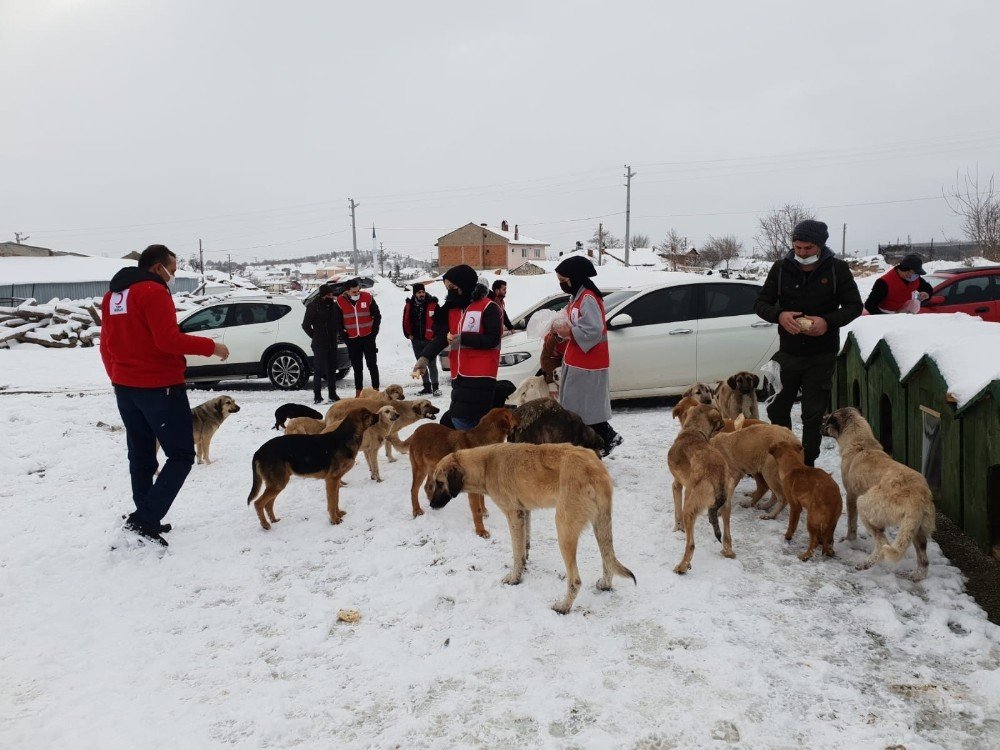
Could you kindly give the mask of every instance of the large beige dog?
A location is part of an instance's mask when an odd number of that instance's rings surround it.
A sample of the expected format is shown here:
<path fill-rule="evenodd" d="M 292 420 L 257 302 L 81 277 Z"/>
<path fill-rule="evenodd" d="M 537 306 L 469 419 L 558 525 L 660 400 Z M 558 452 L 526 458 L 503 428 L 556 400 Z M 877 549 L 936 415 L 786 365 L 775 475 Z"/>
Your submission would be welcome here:
<path fill-rule="evenodd" d="M 683 529 L 686 534 L 686 545 L 683 559 L 674 569 L 674 573 L 683 574 L 690 570 L 694 549 L 694 527 L 697 517 L 702 513 L 707 512 L 716 537 L 723 544 L 722 555 L 731 558 L 735 557 L 730 532 L 731 498 L 735 483 L 723 456 L 710 442 L 711 438 L 723 429 L 724 423 L 717 409 L 705 404 L 697 404 L 686 411 L 683 427 L 668 452 L 668 465 L 673 479 L 672 488 L 674 504 L 675 531 Z M 721 509 L 725 533 L 720 532 L 718 518 Z"/>
<path fill-rule="evenodd" d="M 759 410 L 756 393 L 760 380 L 759 376 L 750 372 L 742 371 L 733 375 L 724 381 L 720 382 L 715 391 L 714 397 L 715 403 L 723 417 L 727 419 L 735 419 L 741 414 L 748 419 L 759 419 Z"/>
<path fill-rule="evenodd" d="M 558 541 L 566 569 L 567 590 L 564 599 L 552 608 L 561 615 L 569 612 L 581 586 L 576 557 L 579 538 L 586 524 L 592 524 L 603 563 L 603 574 L 596 585 L 599 590 L 610 590 L 613 575 L 631 578 L 635 583 L 635 577 L 615 556 L 612 537 L 612 482 L 608 472 L 593 450 L 565 444 L 540 445 L 507 443 L 460 450 L 445 457 L 437 465 L 426 486 L 432 508 L 440 509 L 463 491 L 490 496 L 507 518 L 511 535 L 513 557 L 512 570 L 503 580 L 504 584 L 515 585 L 521 583 L 527 555 L 526 512 L 554 506 Z"/>
<path fill-rule="evenodd" d="M 769 488 L 775 498 L 771 504 L 762 509 L 772 511 L 760 517 L 771 521 L 781 513 L 787 502 L 783 492 L 777 463 L 768 451 L 773 445 L 787 443 L 802 451 L 801 443 L 791 430 L 777 425 L 767 424 L 755 424 L 730 432 L 724 432 L 713 437 L 712 443 L 724 456 L 734 481 L 738 483 L 742 476 L 749 475 L 755 479 L 756 487 L 749 500 L 741 503 L 741 507 L 756 507 Z"/>
<path fill-rule="evenodd" d="M 837 410 L 827 417 L 822 428 L 822 433 L 837 440 L 841 457 L 842 479 L 846 494 L 848 514 L 848 539 L 855 539 L 858 515 L 875 540 L 875 548 L 867 560 L 856 567 L 860 570 L 868 569 L 884 558 L 892 563 L 901 560 L 911 542 L 915 548 L 918 568 L 912 576 L 913 580 L 922 580 L 928 573 L 927 541 L 935 528 L 935 510 L 931 491 L 925 479 L 919 472 L 892 459 L 882 448 L 862 414 L 852 406 Z M 894 545 L 890 545 L 884 532 L 887 526 L 900 526 Z"/>
<path fill-rule="evenodd" d="M 369 387 L 363 388 L 357 398 L 373 398 L 388 402 L 405 400 L 405 394 L 401 385 L 393 384 L 388 386 L 382 391 Z"/>

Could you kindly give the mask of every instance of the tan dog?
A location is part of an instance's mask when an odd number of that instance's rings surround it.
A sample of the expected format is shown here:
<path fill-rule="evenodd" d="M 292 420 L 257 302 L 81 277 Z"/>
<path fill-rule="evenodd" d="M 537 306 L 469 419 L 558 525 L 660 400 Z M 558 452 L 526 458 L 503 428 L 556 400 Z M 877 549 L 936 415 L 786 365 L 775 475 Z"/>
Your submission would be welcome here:
<path fill-rule="evenodd" d="M 266 530 L 280 520 L 275 516 L 273 508 L 276 497 L 287 485 L 292 475 L 325 479 L 328 513 L 331 524 L 339 524 L 346 513 L 339 509 L 339 492 L 342 477 L 353 467 L 365 431 L 379 420 L 379 415 L 366 409 L 360 409 L 347 417 L 338 428 L 331 432 L 317 435 L 284 435 L 270 439 L 255 453 L 252 460 L 253 482 L 246 504 L 253 502 L 262 527 Z M 257 497 L 263 483 L 264 491 Z"/>
<path fill-rule="evenodd" d="M 309 417 L 294 417 L 286 421 L 283 435 L 306 434 L 320 434 L 327 426 L 326 421 L 322 419 L 316 419 Z"/>
<path fill-rule="evenodd" d="M 549 386 L 546 382 L 544 374 L 543 375 L 530 376 L 520 383 L 514 392 L 507 398 L 506 403 L 513 406 L 521 406 L 530 401 L 540 398 L 546 398 L 550 396 Z"/>
<path fill-rule="evenodd" d="M 370 387 L 363 388 L 357 397 L 362 399 L 373 398 L 381 400 L 385 402 L 400 401 L 405 400 L 405 394 L 401 385 L 393 384 L 386 387 L 384 391 L 380 391 Z"/>
<path fill-rule="evenodd" d="M 240 408 L 232 397 L 228 395 L 223 395 L 211 399 L 195 407 L 191 411 L 193 430 L 193 438 L 196 450 L 196 462 L 200 464 L 211 464 L 210 455 L 210 442 L 229 414 L 239 412 Z M 155 447 L 158 453 L 160 447 L 158 440 Z"/>
<path fill-rule="evenodd" d="M 858 515 L 875 540 L 875 548 L 867 560 L 856 568 L 860 570 L 868 569 L 884 558 L 892 563 L 901 560 L 911 542 L 915 548 L 918 568 L 912 576 L 912 580 L 922 580 L 928 574 L 927 541 L 935 529 L 935 509 L 931 491 L 924 477 L 917 471 L 896 461 L 885 453 L 862 414 L 852 406 L 837 410 L 827 417 L 822 428 L 823 434 L 837 440 L 841 457 L 842 478 L 846 493 L 848 517 L 848 539 L 855 539 Z M 890 545 L 884 532 L 887 526 L 900 526 L 894 545 Z"/>
<path fill-rule="evenodd" d="M 703 404 L 709 405 L 713 405 L 714 401 L 714 389 L 710 384 L 699 382 L 695 382 L 682 394 L 682 398 L 686 398 L 691 397 Z"/>
<path fill-rule="evenodd" d="M 576 556 L 580 536 L 587 523 L 592 524 L 603 563 L 603 574 L 597 584 L 599 590 L 610 590 L 614 575 L 631 578 L 635 583 L 635 577 L 615 556 L 612 535 L 612 482 L 607 470 L 593 450 L 564 444 L 540 445 L 510 443 L 460 450 L 440 460 L 427 482 L 431 508 L 440 509 L 464 490 L 472 494 L 489 495 L 507 518 L 511 535 L 513 559 L 511 572 L 501 580 L 507 585 L 516 585 L 521 582 L 527 557 L 526 513 L 537 509 L 555 507 L 555 520 L 559 546 L 565 563 L 567 587 L 566 596 L 552 608 L 561 615 L 569 612 L 581 586 Z"/>
<path fill-rule="evenodd" d="M 780 426 L 764 423 L 749 426 L 730 433 L 723 432 L 712 438 L 712 443 L 725 457 L 735 486 L 744 474 L 755 478 L 756 488 L 748 501 L 741 503 L 741 507 L 755 507 L 769 488 L 774 496 L 774 501 L 762 510 L 774 509 L 771 513 L 763 515 L 761 519 L 774 520 L 787 504 L 781 486 L 776 462 L 768 451 L 772 445 L 783 443 L 791 444 L 801 451 L 801 444 L 792 431 Z"/>
<path fill-rule="evenodd" d="M 686 415 L 691 408 L 701 403 L 694 396 L 688 396 L 681 399 L 672 409 L 672 416 L 680 421 L 681 426 L 683 427 Z M 724 427 L 722 432 L 726 433 L 730 433 L 748 426 L 759 424 L 767 424 L 766 422 L 755 419 L 746 419 L 741 415 L 734 419 L 724 419 Z"/>
<path fill-rule="evenodd" d="M 378 451 L 393 429 L 400 416 L 394 403 L 387 403 L 376 411 L 380 419 L 365 431 L 359 452 L 364 454 L 369 470 L 371 479 L 378 482 L 382 482 L 378 458 Z M 344 421 L 342 420 L 326 427 L 320 432 L 325 433 L 334 431 Z M 367 407 L 362 406 L 357 408 L 367 410 Z"/>
<path fill-rule="evenodd" d="M 807 513 L 806 525 L 809 535 L 809 547 L 798 558 L 803 561 L 809 560 L 818 546 L 822 548 L 823 555 L 831 557 L 836 556 L 833 547 L 834 533 L 842 511 L 842 501 L 839 487 L 829 474 L 821 469 L 804 466 L 802 453 L 794 446 L 788 443 L 780 443 L 770 447 L 769 453 L 776 461 L 783 493 L 789 504 L 789 522 L 785 537 L 786 541 L 791 541 L 796 530 L 801 512 L 804 508 Z"/>
<path fill-rule="evenodd" d="M 709 440 L 723 428 L 723 421 L 716 408 L 705 404 L 697 404 L 688 410 L 683 427 L 668 452 L 668 465 L 673 479 L 672 488 L 674 504 L 675 531 L 683 529 L 686 535 L 686 545 L 683 559 L 674 569 L 674 573 L 683 574 L 690 570 L 694 549 L 694 527 L 697 517 L 702 513 L 707 512 L 716 537 L 723 545 L 722 554 L 729 558 L 735 557 L 730 532 L 731 496 L 735 483 L 724 458 Z M 720 532 L 718 518 L 721 509 L 725 533 Z"/>
<path fill-rule="evenodd" d="M 741 414 L 747 419 L 759 420 L 759 410 L 756 393 L 760 380 L 759 376 L 751 372 L 741 371 L 719 383 L 715 391 L 714 399 L 717 407 L 724 418 L 735 419 Z"/>
<path fill-rule="evenodd" d="M 432 472 L 441 459 L 453 451 L 503 442 L 518 425 L 518 421 L 513 412 L 505 408 L 495 408 L 486 414 L 476 427 L 467 431 L 454 430 L 438 424 L 421 425 L 402 445 L 409 454 L 412 474 L 411 493 L 412 514 L 414 518 L 423 514 L 418 497 L 419 487 Z M 484 498 L 478 494 L 469 494 L 469 500 L 476 534 L 483 538 L 489 538 L 491 534 L 485 529 L 482 518 L 486 515 Z"/>
<path fill-rule="evenodd" d="M 360 408 L 376 411 L 387 405 L 392 407 L 399 416 L 384 432 L 380 426 L 373 427 L 374 433 L 370 436 L 366 436 L 362 449 L 369 465 L 372 479 L 381 481 L 378 457 L 378 446 L 384 445 L 387 458 L 391 462 L 398 460 L 392 455 L 391 442 L 398 442 L 397 433 L 401 428 L 409 426 L 422 419 L 434 419 L 440 409 L 425 399 L 384 402 L 373 399 L 346 400 L 345 406 L 338 410 L 340 414 L 332 419 L 329 411 L 326 418 L 327 425 L 322 431 L 327 431 L 337 426 L 344 415 Z M 342 402 L 334 405 L 339 407 Z"/>

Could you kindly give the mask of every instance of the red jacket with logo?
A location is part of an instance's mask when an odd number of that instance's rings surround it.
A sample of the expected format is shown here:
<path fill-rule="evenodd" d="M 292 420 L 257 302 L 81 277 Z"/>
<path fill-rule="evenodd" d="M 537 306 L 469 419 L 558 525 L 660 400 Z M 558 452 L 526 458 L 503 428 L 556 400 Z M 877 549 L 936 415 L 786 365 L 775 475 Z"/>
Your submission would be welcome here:
<path fill-rule="evenodd" d="M 463 334 L 481 335 L 484 331 L 482 318 L 485 310 L 496 303 L 485 297 L 469 304 L 465 309 L 453 308 L 449 310 L 449 331 L 458 336 L 452 343 L 452 348 L 449 354 L 449 365 L 452 376 L 497 378 L 499 364 L 500 348 L 498 343 L 496 347 L 482 349 L 463 346 L 461 342 Z"/>
<path fill-rule="evenodd" d="M 159 388 L 184 384 L 185 355 L 212 356 L 216 343 L 208 338 L 182 334 L 179 329 L 174 305 L 169 289 L 159 277 L 146 270 L 130 267 L 117 273 L 110 283 L 110 291 L 103 297 L 100 349 L 105 368 L 113 384 L 141 388 Z"/>
<path fill-rule="evenodd" d="M 348 338 L 357 338 L 369 335 L 377 331 L 380 319 L 380 313 L 372 295 L 366 291 L 362 291 L 357 302 L 350 300 L 345 293 L 338 296 L 337 302 L 343 314 L 344 326 Z"/>

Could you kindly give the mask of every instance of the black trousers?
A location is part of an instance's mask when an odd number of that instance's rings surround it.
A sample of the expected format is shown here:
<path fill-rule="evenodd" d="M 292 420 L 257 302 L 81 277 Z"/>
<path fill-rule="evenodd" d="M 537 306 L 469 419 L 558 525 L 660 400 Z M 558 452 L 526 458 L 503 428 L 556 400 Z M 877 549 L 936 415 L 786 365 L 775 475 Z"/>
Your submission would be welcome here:
<path fill-rule="evenodd" d="M 822 419 L 830 406 L 833 375 L 835 367 L 836 353 L 827 353 L 805 356 L 798 356 L 779 351 L 771 358 L 779 364 L 782 390 L 767 408 L 768 417 L 772 423 L 791 428 L 791 410 L 800 388 L 802 392 L 801 403 L 803 429 L 802 440 L 805 463 L 812 467 L 820 451 Z"/>
<path fill-rule="evenodd" d="M 313 387 L 315 399 L 321 398 L 322 388 L 322 379 L 326 377 L 328 384 L 329 399 L 336 400 L 336 392 L 337 351 L 335 347 L 327 347 L 319 348 L 313 347 L 314 359 L 313 366 L 314 370 Z"/>
<path fill-rule="evenodd" d="M 346 339 L 346 344 L 353 370 L 356 390 L 361 390 L 363 385 L 362 357 L 367 366 L 371 380 L 371 387 L 379 389 L 379 373 L 377 363 L 376 337 L 374 333 L 366 336 Z"/>

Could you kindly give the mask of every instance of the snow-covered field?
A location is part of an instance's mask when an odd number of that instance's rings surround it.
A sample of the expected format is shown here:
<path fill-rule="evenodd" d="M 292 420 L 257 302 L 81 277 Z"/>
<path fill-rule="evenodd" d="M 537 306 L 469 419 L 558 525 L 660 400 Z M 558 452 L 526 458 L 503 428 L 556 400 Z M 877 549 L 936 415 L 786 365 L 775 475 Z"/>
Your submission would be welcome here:
<path fill-rule="evenodd" d="M 801 563 L 795 556 L 806 544 L 804 524 L 790 546 L 781 538 L 785 523 L 760 521 L 752 510 L 736 508 L 732 522 L 736 560 L 723 559 L 706 520 L 700 520 L 692 572 L 682 577 L 671 572 L 683 551 L 683 536 L 675 534 L 665 453 L 678 430 L 665 401 L 618 403 L 613 423 L 627 440 L 606 462 L 616 483 L 614 533 L 618 556 L 638 577 L 638 586 L 616 578 L 614 592 L 596 592 L 600 564 L 592 534 L 585 532 L 579 555 L 585 587 L 568 617 L 548 609 L 565 589 L 551 511 L 536 513 L 529 573 L 517 588 L 499 583 L 511 559 L 507 525 L 496 509 L 486 522 L 492 539 L 477 538 L 465 502 L 410 518 L 408 460 L 381 464 L 385 483 L 371 483 L 361 461 L 342 493 L 343 525 L 328 524 L 321 481 L 295 479 L 275 503 L 281 522 L 265 533 L 246 504 L 252 451 L 272 436 L 273 410 L 287 398 L 258 384 L 234 383 L 227 390 L 243 408 L 223 425 L 213 443 L 214 464 L 194 468 L 170 515 L 169 549 L 121 547 L 120 515 L 131 509 L 124 434 L 96 349 L 53 351 L 23 347 L 0 354 L 0 423 L 3 427 L 0 545 L 0 748 L 348 747 L 726 747 L 769 748 L 1000 747 L 1000 631 L 964 592 L 962 577 L 932 542 L 930 577 L 919 584 L 898 576 L 891 565 L 857 573 L 871 540 L 837 545 L 837 559 Z M 385 382 L 407 383 L 412 359 L 396 325 L 403 293 L 379 289 L 385 322 L 380 354 Z M 839 476 L 836 447 L 828 444 L 819 463 Z M 359 624 L 337 623 L 338 609 L 360 609 Z M 216 394 L 192 391 L 193 404 Z M 912 551 L 897 569 L 913 569 Z"/>

